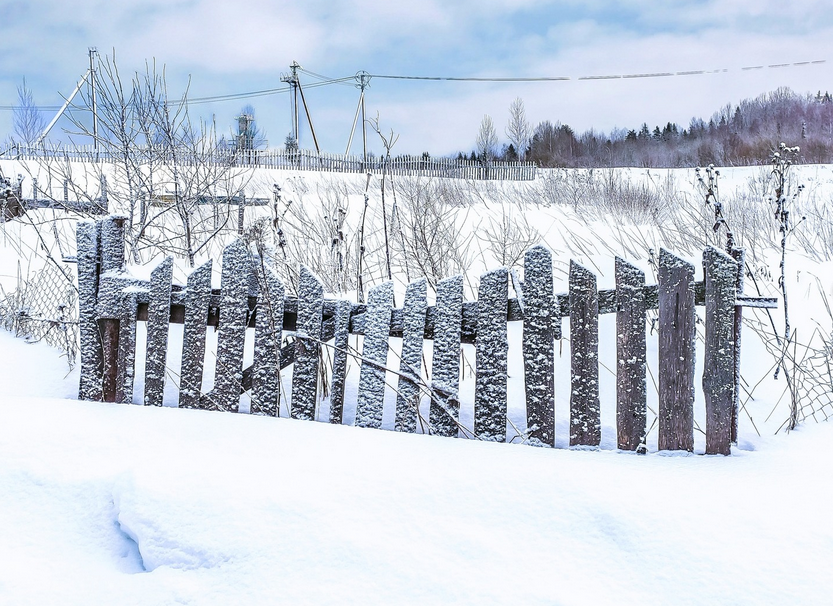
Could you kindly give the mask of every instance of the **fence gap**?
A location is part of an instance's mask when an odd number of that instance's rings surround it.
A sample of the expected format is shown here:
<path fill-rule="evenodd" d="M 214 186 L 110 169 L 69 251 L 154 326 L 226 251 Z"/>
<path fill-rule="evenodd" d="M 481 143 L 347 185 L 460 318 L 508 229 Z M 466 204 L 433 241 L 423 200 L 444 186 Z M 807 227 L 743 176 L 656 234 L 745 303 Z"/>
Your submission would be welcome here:
<path fill-rule="evenodd" d="M 659 322 L 658 330 L 659 384 L 658 450 L 682 450 L 693 451 L 693 418 L 695 351 L 695 313 L 694 266 L 662 248 L 659 259 L 658 290 Z"/>

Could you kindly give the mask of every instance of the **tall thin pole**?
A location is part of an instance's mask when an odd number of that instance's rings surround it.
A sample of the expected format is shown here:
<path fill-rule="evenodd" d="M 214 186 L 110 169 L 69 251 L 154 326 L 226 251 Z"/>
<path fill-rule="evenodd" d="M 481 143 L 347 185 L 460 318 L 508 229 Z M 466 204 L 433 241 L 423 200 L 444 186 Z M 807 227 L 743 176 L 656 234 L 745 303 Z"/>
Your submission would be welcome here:
<path fill-rule="evenodd" d="M 92 106 L 94 150 L 97 156 L 99 147 L 98 142 L 98 125 L 97 110 L 96 87 L 95 55 L 98 53 L 96 47 L 91 47 L 88 49 L 90 64 L 90 81 Z"/>

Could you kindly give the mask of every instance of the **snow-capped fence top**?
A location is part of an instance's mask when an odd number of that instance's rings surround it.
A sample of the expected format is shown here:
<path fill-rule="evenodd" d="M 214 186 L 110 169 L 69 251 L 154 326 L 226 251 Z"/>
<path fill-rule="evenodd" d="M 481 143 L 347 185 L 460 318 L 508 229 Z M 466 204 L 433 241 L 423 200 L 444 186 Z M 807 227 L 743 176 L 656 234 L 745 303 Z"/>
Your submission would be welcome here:
<path fill-rule="evenodd" d="M 355 425 L 381 427 L 387 377 L 396 377 L 395 429 L 451 436 L 462 435 L 490 441 L 505 441 L 507 420 L 507 322 L 522 321 L 528 443 L 555 446 L 555 340 L 561 338 L 561 319 L 569 316 L 571 363 L 570 445 L 598 446 L 601 439 L 598 314 L 615 313 L 617 329 L 617 446 L 628 451 L 644 449 L 646 430 L 646 322 L 648 309 L 658 309 L 659 355 L 659 449 L 693 451 L 695 305 L 705 305 L 705 355 L 702 385 L 706 404 L 706 453 L 730 454 L 730 444 L 736 440 L 740 307 L 775 307 L 776 300 L 742 296 L 738 261 L 721 251 L 707 247 L 703 257 L 705 281 L 694 282 L 694 266 L 664 250 L 660 253 L 658 285 L 646 285 L 643 272 L 621 259 L 616 260 L 616 289 L 598 291 L 594 273 L 571 261 L 568 294 L 554 294 L 551 252 L 539 245 L 526 252 L 523 283 L 504 267 L 481 276 L 477 301 L 464 302 L 461 275 L 439 282 L 435 306 L 427 306 L 425 279 L 408 285 L 402 310 L 394 308 L 392 282 L 371 289 L 367 305 L 324 299 L 322 282 L 306 268 L 301 268 L 297 298 L 286 298 L 283 285 L 272 269 L 237 240 L 224 250 L 220 291 L 210 290 L 211 261 L 191 273 L 185 286 L 172 286 L 172 260 L 168 258 L 153 270 L 150 281 L 135 280 L 124 271 L 123 218 L 111 217 L 95 223 L 78 224 L 79 311 L 81 339 L 81 399 L 133 402 L 137 320 L 147 322 L 144 404 L 162 405 L 169 323 L 184 323 L 179 406 L 237 412 L 241 392 L 251 392 L 251 412 L 277 416 L 281 393 L 280 371 L 292 365 L 290 416 L 313 421 L 318 401 L 322 346 L 332 350 L 329 380 L 330 422 L 343 422 L 347 360 L 352 355 L 360 361 Z M 460 343 L 475 344 L 474 432 L 459 424 Z M 218 326 L 214 389 L 202 394 L 206 326 Z M 388 338 L 402 338 L 399 369 L 387 367 Z M 422 379 L 423 339 L 433 339 L 430 381 Z M 246 369 L 243 364 L 247 328 L 254 328 L 254 362 Z M 348 335 L 364 335 L 362 354 L 350 353 Z M 419 414 L 419 403 L 424 394 L 431 400 L 428 421 Z M 282 335 L 290 333 L 293 341 L 281 348 Z M 742 250 L 732 251 L 742 264 Z M 517 296 L 509 298 L 510 281 Z"/>

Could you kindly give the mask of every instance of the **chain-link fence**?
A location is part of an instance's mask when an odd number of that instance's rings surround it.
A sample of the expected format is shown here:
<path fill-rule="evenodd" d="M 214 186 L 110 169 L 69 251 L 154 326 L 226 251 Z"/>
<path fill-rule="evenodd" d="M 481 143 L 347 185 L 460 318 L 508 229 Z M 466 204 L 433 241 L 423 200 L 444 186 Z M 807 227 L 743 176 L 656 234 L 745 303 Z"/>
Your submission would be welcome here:
<path fill-rule="evenodd" d="M 19 279 L 17 287 L 13 292 L 7 292 L 0 286 L 0 321 L 5 329 L 31 342 L 43 341 L 63 351 L 71 368 L 75 365 L 78 344 L 77 287 L 74 272 L 71 268 L 54 263 L 47 263 L 43 269 L 24 279 Z"/>

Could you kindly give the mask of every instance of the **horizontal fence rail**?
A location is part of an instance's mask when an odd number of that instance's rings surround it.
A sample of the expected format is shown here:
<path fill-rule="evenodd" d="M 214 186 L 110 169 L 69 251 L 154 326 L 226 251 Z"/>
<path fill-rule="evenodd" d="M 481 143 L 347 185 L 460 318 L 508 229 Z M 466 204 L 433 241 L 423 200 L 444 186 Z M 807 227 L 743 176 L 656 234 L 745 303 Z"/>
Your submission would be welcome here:
<path fill-rule="evenodd" d="M 306 268 L 301 267 L 297 298 L 287 297 L 280 279 L 239 240 L 224 249 L 220 290 L 211 290 L 211 261 L 192 272 L 185 286 L 172 285 L 172 258 L 155 267 L 149 281 L 137 280 L 124 271 L 124 218 L 110 217 L 95 223 L 79 223 L 77 236 L 82 373 L 79 392 L 82 399 L 133 402 L 137 321 L 147 322 L 144 404 L 162 405 L 169 325 L 184 324 L 179 406 L 236 412 L 241 392 L 251 393 L 251 412 L 276 416 L 281 395 L 280 371 L 292 366 L 290 416 L 301 419 L 315 419 L 323 345 L 333 351 L 329 383 L 330 422 L 343 423 L 347 359 L 352 355 L 360 360 L 355 425 L 380 428 L 386 384 L 392 376 L 397 382 L 395 429 L 490 440 L 507 441 L 507 322 L 523 322 L 523 352 L 528 444 L 555 446 L 555 340 L 561 338 L 561 321 L 569 318 L 571 363 L 570 446 L 599 446 L 601 437 L 599 394 L 599 314 L 616 314 L 617 389 L 617 444 L 620 449 L 644 452 L 646 433 L 646 311 L 658 310 L 659 358 L 659 447 L 663 450 L 693 450 L 695 305 L 705 306 L 705 353 L 702 386 L 706 403 L 706 453 L 728 455 L 737 435 L 739 340 L 739 309 L 744 306 L 775 308 L 777 300 L 742 296 L 738 291 L 739 264 L 733 257 L 711 247 L 703 252 L 704 281 L 694 281 L 694 266 L 665 250 L 660 253 L 658 285 L 646 285 L 643 272 L 617 257 L 615 289 L 598 290 L 594 273 L 571 261 L 568 293 L 554 293 L 551 252 L 539 245 L 525 253 L 523 281 L 504 267 L 481 276 L 477 301 L 464 301 L 462 275 L 438 283 L 435 306 L 427 306 L 427 282 L 421 279 L 407 286 L 403 308 L 394 308 L 392 282 L 371 289 L 367 304 L 324 299 L 322 282 Z M 475 345 L 474 432 L 459 423 L 460 344 Z M 218 327 L 214 390 L 201 394 L 207 326 Z M 399 369 L 387 367 L 388 344 L 391 337 L 403 339 Z M 430 381 L 422 379 L 423 341 L 433 340 Z M 243 354 L 247 329 L 254 329 L 254 363 L 244 369 Z M 364 336 L 362 354 L 350 354 L 346 339 L 352 334 Z M 429 419 L 419 416 L 419 402 L 425 396 L 431 401 Z M 281 347 L 283 333 L 291 333 L 295 340 Z"/>
<path fill-rule="evenodd" d="M 474 180 L 509 180 L 522 181 L 535 180 L 537 169 L 533 162 L 504 162 L 449 158 L 436 158 L 423 156 L 371 157 L 365 159 L 359 156 L 299 150 L 271 149 L 258 150 L 214 149 L 191 149 L 177 150 L 175 154 L 158 148 L 135 148 L 133 152 L 138 162 L 144 157 L 155 162 L 176 163 L 183 165 L 215 165 L 231 167 L 248 167 L 325 172 L 386 174 L 398 176 L 420 176 L 454 178 Z M 44 146 L 36 147 L 10 146 L 0 154 L 0 159 L 38 160 L 51 158 L 75 161 L 112 163 L 124 160 L 121 153 L 89 146 L 64 147 L 58 146 Z"/>

